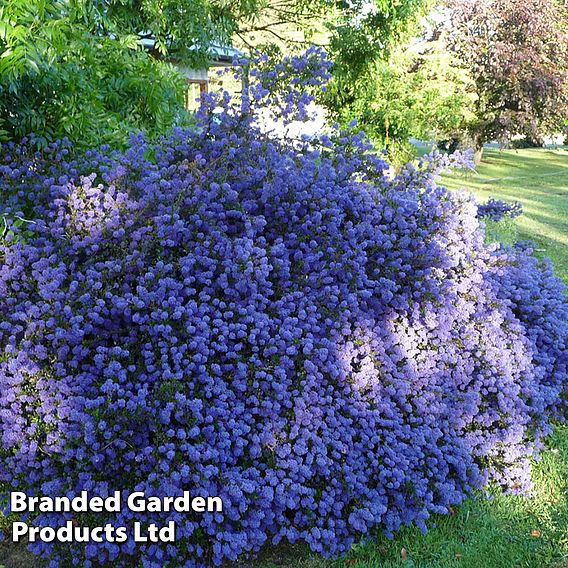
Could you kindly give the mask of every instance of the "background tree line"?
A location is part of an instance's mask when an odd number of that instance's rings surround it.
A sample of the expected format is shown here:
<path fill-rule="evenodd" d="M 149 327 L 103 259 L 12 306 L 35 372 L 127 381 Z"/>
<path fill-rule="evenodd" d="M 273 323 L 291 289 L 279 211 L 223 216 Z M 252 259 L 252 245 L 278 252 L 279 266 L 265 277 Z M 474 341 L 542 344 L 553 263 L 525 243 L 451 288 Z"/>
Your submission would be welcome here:
<path fill-rule="evenodd" d="M 296 51 L 313 42 L 324 44 L 334 62 L 333 79 L 321 101 L 332 119 L 345 124 L 355 119 L 379 146 L 387 147 L 393 159 L 401 161 L 411 156 L 410 137 L 445 141 L 446 147 L 475 146 L 480 158 L 483 142 L 495 139 L 506 143 L 519 134 L 532 143 L 541 143 L 545 135 L 561 130 L 567 118 L 566 75 L 568 67 L 567 7 L 558 0 L 355 0 L 92 0 L 5 0 L 0 5 L 0 137 L 15 140 L 34 132 L 39 145 L 67 135 L 79 147 L 102 143 L 122 145 L 131 132 L 140 130 L 155 137 L 173 125 L 191 123 L 191 117 L 183 108 L 185 81 L 170 62 L 174 58 L 196 67 L 205 64 L 211 45 L 232 43 L 246 50 L 261 49 L 267 52 Z M 143 50 L 140 41 L 146 38 L 155 40 L 153 51 Z"/>

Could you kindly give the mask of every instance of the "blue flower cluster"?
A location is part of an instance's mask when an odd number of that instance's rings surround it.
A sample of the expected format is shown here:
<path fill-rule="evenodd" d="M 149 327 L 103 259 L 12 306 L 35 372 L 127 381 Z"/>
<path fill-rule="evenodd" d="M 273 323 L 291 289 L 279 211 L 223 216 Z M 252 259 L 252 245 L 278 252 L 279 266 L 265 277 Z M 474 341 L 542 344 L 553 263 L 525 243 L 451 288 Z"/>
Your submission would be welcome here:
<path fill-rule="evenodd" d="M 316 141 L 276 141 L 255 128 L 252 112 L 243 114 L 226 97 L 205 102 L 198 129 L 176 132 L 153 148 L 138 136 L 123 155 L 104 149 L 74 159 L 66 143 L 54 144 L 41 156 L 25 144 L 4 146 L 0 169 L 0 208 L 13 236 L 0 244 L 0 481 L 32 495 L 107 495 L 114 490 L 143 491 L 149 496 L 193 495 L 222 497 L 225 511 L 216 514 L 138 513 L 74 514 L 74 522 L 85 525 L 177 522 L 176 543 L 35 543 L 31 550 L 51 560 L 50 566 L 130 566 L 137 562 L 147 568 L 212 566 L 254 556 L 265 545 L 302 541 L 325 555 L 338 555 L 377 528 L 389 534 L 412 522 L 423 528 L 432 513 L 442 513 L 491 480 L 520 492 L 530 485 L 528 461 L 541 446 L 553 416 L 564 419 L 568 370 L 568 304 L 563 286 L 550 269 L 522 250 L 486 246 L 472 197 L 436 185 L 436 171 L 443 159 L 434 157 L 389 179 L 386 165 L 360 134 L 338 130 Z M 65 514 L 39 513 L 33 524 L 57 526 L 68 520 Z M 221 104 L 223 112 L 206 111 Z"/>
<path fill-rule="evenodd" d="M 506 217 L 514 218 L 519 216 L 523 213 L 522 204 L 518 201 L 511 203 L 500 200 L 495 200 L 494 198 L 490 198 L 486 203 L 478 205 L 478 217 L 490 219 L 492 221 L 497 222 Z"/>

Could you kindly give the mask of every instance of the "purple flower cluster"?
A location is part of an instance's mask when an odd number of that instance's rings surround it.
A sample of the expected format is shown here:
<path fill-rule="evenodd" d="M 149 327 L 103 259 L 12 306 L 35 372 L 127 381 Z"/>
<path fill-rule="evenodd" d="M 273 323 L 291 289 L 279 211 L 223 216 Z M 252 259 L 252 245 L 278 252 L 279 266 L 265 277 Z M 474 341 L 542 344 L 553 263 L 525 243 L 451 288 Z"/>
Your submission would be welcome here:
<path fill-rule="evenodd" d="M 41 156 L 25 145 L 4 147 L 0 171 L 0 208 L 17 238 L 0 243 L 0 482 L 33 495 L 106 495 L 115 490 L 144 492 L 149 496 L 193 495 L 222 497 L 225 511 L 216 514 L 138 513 L 74 514 L 77 524 L 129 526 L 135 521 L 178 524 L 176 544 L 117 543 L 33 544 L 33 551 L 51 560 L 51 565 L 177 567 L 211 566 L 253 556 L 265 545 L 302 541 L 324 555 L 338 555 L 377 527 L 389 534 L 412 522 L 423 528 L 432 513 L 443 513 L 492 479 L 516 491 L 528 487 L 528 462 L 550 429 L 550 417 L 564 418 L 568 370 L 568 304 L 563 286 L 550 269 L 525 252 L 486 246 L 470 195 L 450 192 L 436 184 L 437 157 L 388 179 L 385 165 L 359 134 L 337 131 L 318 142 L 288 144 L 260 133 L 248 115 L 232 109 L 227 98 L 223 113 L 203 113 L 197 130 L 178 131 L 155 147 L 136 137 L 124 155 L 103 150 L 72 159 L 65 143 L 53 145 Z M 32 521 L 38 525 L 64 525 L 66 515 L 41 513 Z M 23 228 L 10 221 L 18 216 L 34 221 Z"/>
<path fill-rule="evenodd" d="M 490 198 L 486 203 L 478 205 L 478 212 L 477 214 L 479 218 L 486 218 L 492 221 L 497 222 L 506 217 L 514 218 L 519 216 L 523 213 L 522 204 L 518 201 L 511 203 L 500 200 L 495 200 L 494 198 Z"/>

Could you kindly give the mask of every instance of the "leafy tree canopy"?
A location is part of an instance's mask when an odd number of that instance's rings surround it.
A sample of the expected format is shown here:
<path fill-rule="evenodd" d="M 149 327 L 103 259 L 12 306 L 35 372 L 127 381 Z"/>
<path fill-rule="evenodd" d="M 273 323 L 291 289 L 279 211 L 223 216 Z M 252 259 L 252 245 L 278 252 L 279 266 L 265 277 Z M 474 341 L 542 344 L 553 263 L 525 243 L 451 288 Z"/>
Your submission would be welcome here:
<path fill-rule="evenodd" d="M 184 82 L 171 66 L 152 55 L 183 57 L 188 64 L 202 64 L 212 43 L 227 41 L 235 31 L 238 18 L 243 17 L 253 0 L 225 0 L 148 1 L 124 0 L 120 1 L 10 0 L 0 6 L 0 134 L 5 139 L 22 137 L 34 131 L 39 144 L 68 135 L 78 145 L 87 146 L 102 142 L 123 143 L 132 130 L 158 134 L 167 126 L 184 121 L 183 101 Z M 142 48 L 140 40 L 150 37 L 156 41 L 153 55 Z"/>
<path fill-rule="evenodd" d="M 449 0 L 449 27 L 451 31 L 449 46 L 469 72 L 474 82 L 477 96 L 475 108 L 477 119 L 471 126 L 470 133 L 478 147 L 489 139 L 508 140 L 518 133 L 537 139 L 554 131 L 568 115 L 568 94 L 566 88 L 568 76 L 568 37 L 566 32 L 568 21 L 568 6 L 554 0 Z"/>
<path fill-rule="evenodd" d="M 409 138 L 414 137 L 426 140 L 452 138 L 465 129 L 475 117 L 471 110 L 475 97 L 473 84 L 466 70 L 460 67 L 454 55 L 446 49 L 447 32 L 436 28 L 434 19 L 422 19 L 423 28 L 420 34 L 390 48 L 388 59 L 380 53 L 358 77 L 354 77 L 349 91 L 340 79 L 333 82 L 324 100 L 343 124 L 355 119 L 379 146 L 388 148 L 392 160 L 400 162 L 411 157 Z"/>
<path fill-rule="evenodd" d="M 247 48 L 279 44 L 288 50 L 310 42 L 325 44 L 335 62 L 334 75 L 324 102 L 335 116 L 343 118 L 368 99 L 368 89 L 377 75 L 384 76 L 385 70 L 377 72 L 377 67 L 413 29 L 416 21 L 432 0 L 310 0 L 115 0 L 45 0 L 41 1 L 8 0 L 0 10 L 0 127 L 4 138 L 19 138 L 34 131 L 40 143 L 65 136 L 86 147 L 100 142 L 123 143 L 132 130 L 141 130 L 149 134 L 158 134 L 170 125 L 184 121 L 183 100 L 184 82 L 164 60 L 177 59 L 196 66 L 205 63 L 211 44 L 235 41 Z M 153 38 L 154 46 L 151 54 L 141 48 L 140 39 Z"/>

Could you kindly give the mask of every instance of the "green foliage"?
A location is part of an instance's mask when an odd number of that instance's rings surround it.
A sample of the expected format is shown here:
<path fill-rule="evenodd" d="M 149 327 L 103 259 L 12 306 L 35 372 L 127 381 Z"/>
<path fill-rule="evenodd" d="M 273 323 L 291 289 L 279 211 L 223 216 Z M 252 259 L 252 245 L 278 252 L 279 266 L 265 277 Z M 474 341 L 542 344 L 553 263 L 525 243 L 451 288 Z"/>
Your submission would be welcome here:
<path fill-rule="evenodd" d="M 162 55 L 174 55 L 190 65 L 205 62 L 208 49 L 212 43 L 230 44 L 233 34 L 237 31 L 239 22 L 254 13 L 259 3 L 258 0 L 99 0 L 90 1 L 83 0 L 82 20 L 89 26 L 96 29 L 99 34 L 108 35 L 132 34 L 143 37 L 151 37 L 155 40 L 156 51 Z"/>
<path fill-rule="evenodd" d="M 203 0 L 176 2 L 122 0 L 118 1 L 7 0 L 0 7 L 0 140 L 19 139 L 33 132 L 40 145 L 67 135 L 79 148 L 105 143 L 122 145 L 132 131 L 142 131 L 151 136 L 156 136 L 172 125 L 187 123 L 189 117 L 184 108 L 185 79 L 161 57 L 183 58 L 186 65 L 203 65 L 210 44 L 227 38 L 234 31 L 236 17 L 243 13 L 252 0 L 230 2 Z M 144 37 L 155 38 L 155 48 L 152 55 L 143 49 L 140 40 Z"/>
<path fill-rule="evenodd" d="M 16 81 L 0 83 L 0 115 L 3 119 L 3 127 L 9 137 L 17 139 L 33 132 L 41 144 L 66 136 L 80 146 L 85 147 L 99 143 L 124 144 L 130 132 L 141 130 L 150 135 L 158 134 L 168 127 L 186 119 L 183 107 L 184 79 L 168 64 L 154 59 L 142 51 L 124 47 L 113 40 L 84 37 L 73 40 L 70 51 L 53 65 L 46 66 L 42 72 L 22 74 Z"/>
<path fill-rule="evenodd" d="M 426 140 L 451 138 L 458 135 L 476 116 L 470 111 L 476 97 L 472 92 L 472 84 L 466 71 L 460 68 L 453 57 L 445 48 L 445 37 L 436 32 L 419 40 L 415 39 L 399 47 L 391 47 L 389 60 L 376 59 L 370 71 L 357 81 L 358 86 L 357 95 L 340 106 L 336 103 L 342 98 L 338 90 L 340 84 L 336 82 L 327 98 L 341 123 L 346 123 L 355 118 L 359 124 L 374 140 L 378 146 L 387 148 L 393 160 L 400 163 L 409 160 L 413 154 L 408 139 L 412 137 Z"/>
<path fill-rule="evenodd" d="M 398 46 L 414 32 L 419 19 L 431 4 L 433 0 L 374 0 L 370 2 L 363 0 L 357 0 L 349 5 L 349 9 L 339 10 L 336 20 L 326 23 L 331 32 L 330 46 L 332 58 L 336 65 L 334 73 L 337 84 L 335 96 L 338 103 L 351 101 L 357 98 L 360 85 L 373 71 L 376 60 L 387 60 L 393 47 Z"/>

